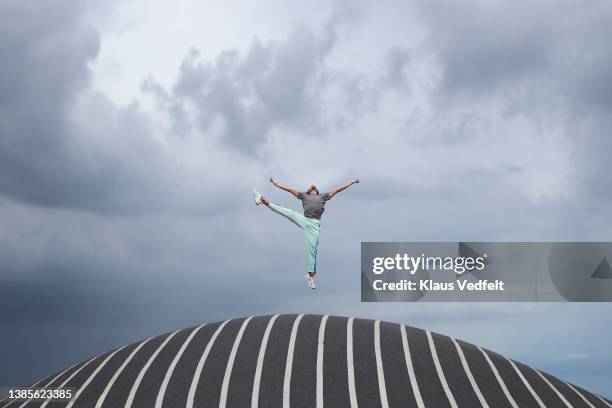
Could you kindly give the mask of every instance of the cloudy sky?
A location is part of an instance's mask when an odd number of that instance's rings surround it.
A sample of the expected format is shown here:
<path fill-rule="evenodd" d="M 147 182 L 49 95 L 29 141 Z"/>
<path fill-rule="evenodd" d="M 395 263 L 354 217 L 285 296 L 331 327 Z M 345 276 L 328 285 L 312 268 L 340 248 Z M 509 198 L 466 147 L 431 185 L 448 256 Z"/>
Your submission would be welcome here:
<path fill-rule="evenodd" d="M 612 306 L 608 304 L 360 304 L 359 299 L 360 241 L 519 241 L 612 240 L 612 171 L 610 130 L 612 123 L 612 3 L 606 0 L 482 1 L 331 1 L 289 2 L 277 0 L 246 1 L 138 0 L 105 3 L 61 0 L 39 2 L 10 0 L 0 3 L 0 345 L 1 350 L 0 385 L 24 385 L 65 366 L 123 344 L 194 324 L 254 314 L 306 312 L 375 317 L 430 329 L 477 343 L 611 397 L 612 365 Z M 266 182 L 269 176 L 301 190 L 313 181 L 324 191 L 358 176 L 363 182 L 327 204 L 319 252 L 319 289 L 313 293 L 303 283 L 304 258 L 300 230 L 266 209 L 254 206 L 249 190 L 255 186 L 278 203 L 298 210 L 299 202 Z"/>

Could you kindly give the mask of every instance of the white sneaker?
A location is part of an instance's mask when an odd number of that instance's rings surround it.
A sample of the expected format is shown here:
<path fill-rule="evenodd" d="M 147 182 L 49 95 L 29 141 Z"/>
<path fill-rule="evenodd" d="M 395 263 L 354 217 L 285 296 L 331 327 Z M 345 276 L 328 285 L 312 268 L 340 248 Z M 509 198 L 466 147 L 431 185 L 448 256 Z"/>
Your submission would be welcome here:
<path fill-rule="evenodd" d="M 312 277 L 308 274 L 305 275 L 307 281 L 307 285 L 312 289 L 316 289 L 315 278 L 316 277 Z"/>
<path fill-rule="evenodd" d="M 255 202 L 256 205 L 260 205 L 262 203 L 261 198 L 262 198 L 262 194 L 258 192 L 254 189 L 253 190 L 253 194 Z"/>

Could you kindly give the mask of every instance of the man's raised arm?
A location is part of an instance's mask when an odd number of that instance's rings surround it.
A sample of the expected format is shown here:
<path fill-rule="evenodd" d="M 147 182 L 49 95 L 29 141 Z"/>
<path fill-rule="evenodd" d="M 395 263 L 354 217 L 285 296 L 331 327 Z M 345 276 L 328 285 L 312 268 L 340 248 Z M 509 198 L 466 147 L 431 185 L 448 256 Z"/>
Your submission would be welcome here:
<path fill-rule="evenodd" d="M 347 184 L 337 188 L 328 193 L 327 193 L 330 199 L 336 194 L 346 189 L 354 184 L 355 184 L 359 183 L 359 179 L 356 179 Z"/>
<path fill-rule="evenodd" d="M 296 190 L 279 184 L 274 181 L 272 177 L 268 180 L 276 187 L 286 191 L 290 193 L 296 197 L 297 198 L 299 194 L 300 193 Z"/>

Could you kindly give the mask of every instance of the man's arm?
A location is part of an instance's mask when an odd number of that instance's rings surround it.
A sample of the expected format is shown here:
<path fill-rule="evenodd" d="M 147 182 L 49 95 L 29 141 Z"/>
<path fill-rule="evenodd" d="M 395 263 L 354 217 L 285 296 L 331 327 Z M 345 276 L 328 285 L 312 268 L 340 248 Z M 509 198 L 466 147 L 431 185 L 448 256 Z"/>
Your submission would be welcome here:
<path fill-rule="evenodd" d="M 274 181 L 272 177 L 268 180 L 276 187 L 286 191 L 290 193 L 296 197 L 297 198 L 299 194 L 299 192 L 298 191 L 293 189 L 279 184 Z"/>
<path fill-rule="evenodd" d="M 346 189 L 354 184 L 355 184 L 359 183 L 359 179 L 356 179 L 347 184 L 337 188 L 328 193 L 329 199 L 330 199 L 336 194 Z"/>

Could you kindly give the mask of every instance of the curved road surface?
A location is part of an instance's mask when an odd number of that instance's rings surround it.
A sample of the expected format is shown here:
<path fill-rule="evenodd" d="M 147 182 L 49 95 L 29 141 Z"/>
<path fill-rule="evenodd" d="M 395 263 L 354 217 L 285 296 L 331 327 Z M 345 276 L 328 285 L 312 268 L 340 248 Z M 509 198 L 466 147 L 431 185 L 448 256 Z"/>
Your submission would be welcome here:
<path fill-rule="evenodd" d="M 527 407 L 563 407 L 612 408 L 611 402 L 586 390 L 482 348 L 445 336 L 398 324 L 364 319 L 314 315 L 276 315 L 237 319 L 185 329 L 122 347 L 78 364 L 38 382 L 37 387 L 69 387 L 77 390 L 73 402 L 28 401 L 0 402 L 2 408 L 47 407 L 135 408 L 216 407 L 239 408 L 360 407 L 364 408 L 411 407 L 423 408 L 458 407 L 522 408 Z"/>

